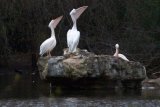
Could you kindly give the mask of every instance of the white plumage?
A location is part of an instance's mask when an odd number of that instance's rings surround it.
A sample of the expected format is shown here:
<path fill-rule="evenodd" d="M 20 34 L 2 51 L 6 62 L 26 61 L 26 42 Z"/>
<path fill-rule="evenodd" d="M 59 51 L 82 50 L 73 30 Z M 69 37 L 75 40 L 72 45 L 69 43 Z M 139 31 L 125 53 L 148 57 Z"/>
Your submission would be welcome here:
<path fill-rule="evenodd" d="M 116 50 L 115 54 L 113 56 L 120 58 L 126 61 L 130 61 L 125 57 L 127 56 L 123 56 L 125 55 L 119 53 L 119 44 L 116 44 L 115 46 Z"/>
<path fill-rule="evenodd" d="M 40 53 L 39 53 L 42 57 L 46 52 L 48 56 L 51 56 L 50 52 L 51 52 L 56 45 L 56 41 L 54 29 L 55 29 L 58 23 L 59 23 L 63 16 L 61 16 L 57 18 L 53 20 L 52 19 L 48 26 L 51 30 L 51 37 L 47 39 L 41 44 L 40 49 Z"/>
<path fill-rule="evenodd" d="M 51 37 L 49 38 L 42 43 L 40 47 L 40 54 L 42 57 L 45 53 L 49 54 L 50 51 L 51 52 L 56 45 L 56 39 L 53 37 Z M 50 56 L 51 55 L 49 55 L 49 56 Z"/>
<path fill-rule="evenodd" d="M 69 52 L 76 52 L 76 49 L 78 45 L 80 36 L 80 32 L 76 30 L 71 29 L 71 31 L 70 29 L 67 33 L 67 41 L 69 49 Z"/>
<path fill-rule="evenodd" d="M 69 53 L 77 52 L 76 51 L 79 41 L 80 37 L 80 33 L 77 29 L 76 20 L 77 22 L 77 20 L 80 16 L 85 10 L 88 6 L 84 6 L 82 7 L 81 7 L 77 9 L 73 9 L 70 13 L 73 23 L 73 25 L 72 29 L 69 29 L 67 33 L 67 44 L 69 49 Z"/>

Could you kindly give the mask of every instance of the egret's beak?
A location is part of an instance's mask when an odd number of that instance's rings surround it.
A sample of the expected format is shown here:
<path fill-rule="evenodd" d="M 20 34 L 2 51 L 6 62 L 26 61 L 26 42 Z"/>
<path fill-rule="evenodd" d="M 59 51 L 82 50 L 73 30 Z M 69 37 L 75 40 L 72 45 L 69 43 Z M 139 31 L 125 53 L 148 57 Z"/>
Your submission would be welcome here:
<path fill-rule="evenodd" d="M 78 19 L 82 13 L 86 10 L 88 6 L 81 6 L 83 7 L 78 7 L 80 8 L 76 9 L 76 13 L 74 15 L 76 20 L 77 19 Z"/>

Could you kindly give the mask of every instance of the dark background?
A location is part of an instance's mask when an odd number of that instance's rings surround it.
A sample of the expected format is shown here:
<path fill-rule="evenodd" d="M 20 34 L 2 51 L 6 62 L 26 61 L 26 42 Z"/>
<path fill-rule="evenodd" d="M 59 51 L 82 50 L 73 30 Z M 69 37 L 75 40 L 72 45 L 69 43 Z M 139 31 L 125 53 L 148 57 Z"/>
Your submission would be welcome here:
<path fill-rule="evenodd" d="M 81 33 L 80 41 L 78 47 L 82 49 L 86 49 L 91 52 L 98 54 L 106 54 L 113 55 L 115 51 L 115 44 L 119 42 L 120 48 L 120 53 L 125 54 L 129 60 L 138 61 L 145 65 L 147 69 L 147 73 L 150 75 L 155 72 L 159 72 L 160 66 L 160 0 L 0 0 L 0 63 L 0 67 L 8 66 L 16 61 L 16 65 L 25 63 L 24 60 L 30 60 L 31 54 L 39 54 L 39 47 L 42 42 L 46 39 L 50 37 L 51 30 L 48 27 L 49 22 L 53 19 L 63 14 L 63 18 L 55 30 L 56 34 L 57 44 L 55 48 L 52 52 L 52 55 L 62 55 L 63 49 L 67 47 L 66 38 L 66 34 L 68 30 L 72 27 L 72 21 L 70 17 L 69 13 L 73 8 L 77 8 L 81 6 L 87 5 L 88 7 L 78 20 L 77 25 L 78 29 Z"/>

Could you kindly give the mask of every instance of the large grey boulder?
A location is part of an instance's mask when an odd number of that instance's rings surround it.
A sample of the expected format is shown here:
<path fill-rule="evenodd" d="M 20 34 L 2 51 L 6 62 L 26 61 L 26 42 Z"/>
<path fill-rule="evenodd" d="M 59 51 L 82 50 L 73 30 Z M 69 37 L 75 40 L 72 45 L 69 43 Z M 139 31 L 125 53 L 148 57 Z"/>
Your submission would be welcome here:
<path fill-rule="evenodd" d="M 104 78 L 108 80 L 118 80 L 122 81 L 129 80 L 142 80 L 146 78 L 146 72 L 145 68 L 141 63 L 137 62 L 129 61 L 125 61 L 121 59 L 117 58 L 113 56 L 107 55 L 96 55 L 85 50 L 79 50 L 79 52 L 75 55 L 67 54 L 63 56 L 57 56 L 49 58 L 45 57 L 40 57 L 37 64 L 40 74 L 43 79 L 47 76 L 47 77 L 58 78 L 66 78 L 74 80 L 76 80 L 84 78 Z"/>

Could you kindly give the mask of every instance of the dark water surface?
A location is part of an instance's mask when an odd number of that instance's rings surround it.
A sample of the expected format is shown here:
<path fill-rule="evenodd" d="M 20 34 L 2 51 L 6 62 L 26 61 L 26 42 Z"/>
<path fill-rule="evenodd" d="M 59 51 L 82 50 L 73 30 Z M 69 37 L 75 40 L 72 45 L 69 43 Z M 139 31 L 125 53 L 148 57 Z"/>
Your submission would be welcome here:
<path fill-rule="evenodd" d="M 65 90 L 65 92 L 62 92 L 58 87 L 55 91 L 56 93 L 51 92 L 50 88 L 50 84 L 39 79 L 38 75 L 34 75 L 30 72 L 26 71 L 18 72 L 13 71 L 15 70 L 0 70 L 0 107 L 160 107 L 160 90 L 156 89 L 152 90 L 147 89 L 139 91 L 138 92 L 133 90 L 123 90 L 119 89 L 113 90 Z"/>

